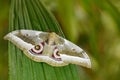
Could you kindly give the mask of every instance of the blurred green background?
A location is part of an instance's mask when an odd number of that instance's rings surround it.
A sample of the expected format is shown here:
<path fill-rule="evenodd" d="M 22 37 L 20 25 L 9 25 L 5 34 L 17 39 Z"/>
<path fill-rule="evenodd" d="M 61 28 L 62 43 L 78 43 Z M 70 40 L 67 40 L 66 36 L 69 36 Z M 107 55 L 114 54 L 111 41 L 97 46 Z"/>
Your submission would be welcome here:
<path fill-rule="evenodd" d="M 79 72 L 81 79 L 82 80 L 120 80 L 120 76 L 119 78 L 120 72 L 120 0 L 42 0 L 45 4 L 48 9 L 53 13 L 61 26 L 62 29 L 66 36 L 66 38 L 70 40 L 78 45 L 86 51 L 90 57 L 92 62 L 92 69 L 88 69 L 81 67 L 79 67 Z M 7 41 L 3 40 L 3 36 L 8 33 L 8 22 L 10 2 L 9 0 L 0 0 L 0 80 L 8 80 L 8 60 L 7 45 Z"/>

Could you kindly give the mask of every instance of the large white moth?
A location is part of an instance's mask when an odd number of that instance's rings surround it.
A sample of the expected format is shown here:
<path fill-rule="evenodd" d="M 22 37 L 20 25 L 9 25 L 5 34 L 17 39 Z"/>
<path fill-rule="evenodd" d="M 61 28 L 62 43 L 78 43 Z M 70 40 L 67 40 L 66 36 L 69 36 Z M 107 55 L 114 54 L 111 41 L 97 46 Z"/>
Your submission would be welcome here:
<path fill-rule="evenodd" d="M 15 30 L 17 31 L 13 31 L 7 34 L 4 38 L 5 39 L 10 41 L 24 52 L 25 55 L 31 59 L 37 62 L 45 62 L 49 64 L 49 65 L 56 66 L 64 66 L 69 64 L 70 63 L 79 65 L 90 68 L 91 66 L 91 62 L 88 56 L 85 51 L 81 49 L 81 48 L 69 41 L 57 35 L 56 33 L 52 32 L 46 32 L 31 30 Z"/>

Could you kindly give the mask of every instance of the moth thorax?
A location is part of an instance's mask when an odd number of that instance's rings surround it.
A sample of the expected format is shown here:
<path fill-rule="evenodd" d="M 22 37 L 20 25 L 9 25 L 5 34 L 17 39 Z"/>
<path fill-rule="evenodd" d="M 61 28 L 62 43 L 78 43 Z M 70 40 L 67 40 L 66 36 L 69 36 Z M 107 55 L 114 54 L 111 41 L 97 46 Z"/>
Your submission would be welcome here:
<path fill-rule="evenodd" d="M 54 46 L 46 45 L 44 47 L 43 54 L 49 56 L 51 56 L 53 52 L 54 48 Z"/>
<path fill-rule="evenodd" d="M 49 38 L 48 41 L 49 39 L 48 44 L 50 45 L 54 45 L 55 41 L 57 37 L 56 38 L 57 34 L 53 32 L 49 34 Z"/>

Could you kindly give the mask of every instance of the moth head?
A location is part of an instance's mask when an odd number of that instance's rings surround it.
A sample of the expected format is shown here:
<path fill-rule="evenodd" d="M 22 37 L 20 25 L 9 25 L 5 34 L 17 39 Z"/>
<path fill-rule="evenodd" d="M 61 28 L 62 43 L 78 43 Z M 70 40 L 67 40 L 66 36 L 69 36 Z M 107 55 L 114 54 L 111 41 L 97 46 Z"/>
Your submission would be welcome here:
<path fill-rule="evenodd" d="M 33 54 L 42 54 L 44 47 L 44 42 L 43 42 L 39 43 L 39 44 L 34 46 L 34 47 L 29 50 L 30 53 Z"/>

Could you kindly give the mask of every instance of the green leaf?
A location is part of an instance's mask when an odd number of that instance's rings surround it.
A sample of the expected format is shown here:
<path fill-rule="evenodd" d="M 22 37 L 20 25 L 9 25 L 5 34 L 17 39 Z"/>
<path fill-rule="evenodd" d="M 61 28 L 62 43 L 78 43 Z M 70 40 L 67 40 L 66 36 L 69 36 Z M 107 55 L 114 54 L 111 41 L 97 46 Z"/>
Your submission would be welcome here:
<path fill-rule="evenodd" d="M 31 60 L 23 54 L 23 52 L 14 45 L 13 44 L 9 42 L 8 46 L 9 56 L 9 80 L 80 80 L 77 69 L 78 68 L 74 65 L 70 65 L 62 67 L 53 67 L 45 63 L 39 63 Z M 28 29 L 44 31 L 53 31 L 57 33 L 60 33 L 64 38 L 64 34 L 62 32 L 58 23 L 54 17 L 45 7 L 41 2 L 40 0 L 11 0 L 11 4 L 9 18 L 9 32 L 14 30 L 23 29 Z"/>

